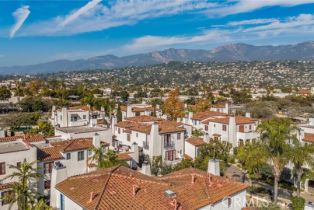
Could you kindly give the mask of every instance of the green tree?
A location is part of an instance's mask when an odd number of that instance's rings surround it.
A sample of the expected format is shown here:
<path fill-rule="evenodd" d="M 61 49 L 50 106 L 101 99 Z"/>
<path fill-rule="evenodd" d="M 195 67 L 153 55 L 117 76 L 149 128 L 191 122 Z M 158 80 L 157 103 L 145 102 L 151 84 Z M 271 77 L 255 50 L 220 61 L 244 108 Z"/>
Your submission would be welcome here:
<path fill-rule="evenodd" d="M 272 167 L 274 176 L 274 202 L 277 203 L 278 195 L 278 183 L 280 179 L 281 174 L 285 166 L 289 160 L 290 148 L 289 141 L 292 137 L 292 125 L 290 119 L 278 118 L 273 118 L 263 122 L 259 125 L 258 129 L 261 134 L 261 140 L 264 147 L 265 147 L 266 157 L 268 157 L 271 162 Z M 259 154 L 256 158 L 260 158 Z"/>
<path fill-rule="evenodd" d="M 0 89 L 0 100 L 5 100 L 11 97 L 11 91 L 5 86 L 1 86 Z"/>
<path fill-rule="evenodd" d="M 295 172 L 296 173 L 297 183 L 297 196 L 300 197 L 301 185 L 301 180 L 303 173 L 304 175 L 304 170 L 303 165 L 307 165 L 313 168 L 314 166 L 314 161 L 313 157 L 314 153 L 314 144 L 305 144 L 303 145 L 299 140 L 295 139 L 294 138 L 293 143 L 290 152 L 289 158 L 292 163 L 293 163 Z"/>
<path fill-rule="evenodd" d="M 248 174 L 252 176 L 253 175 L 256 177 L 260 177 L 261 171 L 263 167 L 266 163 L 268 158 L 267 157 L 267 151 L 265 151 L 265 147 L 259 143 L 253 143 L 251 144 L 247 144 L 238 148 L 237 154 L 237 158 L 241 164 L 244 169 L 247 170 Z M 258 157 L 260 158 L 255 158 Z"/>
<path fill-rule="evenodd" d="M 121 108 L 119 103 L 118 107 L 117 112 L 116 116 L 117 114 L 117 122 L 123 121 L 122 120 L 122 113 Z"/>
<path fill-rule="evenodd" d="M 206 144 L 201 146 L 199 149 L 199 154 L 195 159 L 194 163 L 194 167 L 203 170 L 207 170 L 208 165 L 208 161 L 211 159 L 216 159 L 221 160 L 221 166 L 225 166 L 222 164 L 227 164 L 229 159 L 230 149 L 231 151 L 232 146 L 230 143 L 226 143 L 218 141 L 210 140 L 210 142 Z"/>
<path fill-rule="evenodd" d="M 37 171 L 36 166 L 36 162 L 30 162 L 32 163 L 27 162 L 24 158 L 24 161 L 18 166 L 13 165 L 9 165 L 10 168 L 15 170 L 13 173 L 5 177 L 3 180 L 10 179 L 16 179 L 17 181 L 13 183 L 11 188 L 12 192 L 8 198 L 4 198 L 6 199 L 10 202 L 10 206 L 11 206 L 15 203 L 17 203 L 18 209 L 21 210 L 27 210 L 32 208 L 35 204 L 38 197 L 36 190 L 30 187 L 31 183 L 35 183 L 37 179 L 43 176 Z"/>
<path fill-rule="evenodd" d="M 292 203 L 292 209 L 295 210 L 304 210 L 305 203 L 305 199 L 301 197 L 297 196 L 299 197 L 294 197 L 291 199 Z"/>
<path fill-rule="evenodd" d="M 98 163 L 99 168 L 108 168 L 119 165 L 123 165 L 127 166 L 127 163 L 118 157 L 117 153 L 115 151 L 111 150 L 109 150 L 106 154 L 102 155 L 105 157 L 100 161 L 99 165 Z M 100 160 L 100 157 L 99 158 Z"/>

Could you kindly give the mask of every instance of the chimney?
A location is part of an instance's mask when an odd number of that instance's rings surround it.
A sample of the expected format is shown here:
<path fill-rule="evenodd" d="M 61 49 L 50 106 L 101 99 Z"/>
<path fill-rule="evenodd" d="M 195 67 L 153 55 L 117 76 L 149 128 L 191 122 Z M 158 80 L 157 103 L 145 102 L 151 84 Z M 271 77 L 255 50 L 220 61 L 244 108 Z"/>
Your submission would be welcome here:
<path fill-rule="evenodd" d="M 54 105 L 53 104 L 52 109 L 51 119 L 54 119 L 55 117 L 56 106 Z"/>
<path fill-rule="evenodd" d="M 193 116 L 193 112 L 188 112 L 188 117 L 190 120 Z"/>
<path fill-rule="evenodd" d="M 220 176 L 220 169 L 219 160 L 215 159 L 210 159 L 208 163 L 208 170 L 207 170 L 209 174 L 212 174 L 216 176 Z"/>
<path fill-rule="evenodd" d="M 132 111 L 132 106 L 131 105 L 127 105 L 127 109 L 126 118 L 132 117 L 133 116 Z"/>
<path fill-rule="evenodd" d="M 314 126 L 314 118 L 309 118 L 309 124 L 310 126 Z"/>
<path fill-rule="evenodd" d="M 105 109 L 102 105 L 100 111 L 103 112 L 105 111 Z"/>
<path fill-rule="evenodd" d="M 92 192 L 94 191 L 90 192 L 90 197 L 88 203 L 91 203 L 93 201 L 94 197 L 94 192 Z"/>
<path fill-rule="evenodd" d="M 96 148 L 100 148 L 100 135 L 97 133 L 96 132 L 93 136 L 93 142 L 92 142 L 94 147 Z"/>
<path fill-rule="evenodd" d="M 57 194 L 55 186 L 59 183 L 63 181 L 68 178 L 67 169 L 63 164 L 59 162 L 55 162 L 53 168 L 52 167 L 51 178 L 51 186 L 50 201 L 50 205 L 53 207 L 57 207 Z"/>
<path fill-rule="evenodd" d="M 161 151 L 162 141 L 159 137 L 159 126 L 157 122 L 153 122 L 151 126 L 150 136 L 149 143 L 150 147 L 149 148 L 149 156 L 152 157 L 161 155 Z"/>
<path fill-rule="evenodd" d="M 132 145 L 131 149 L 132 153 L 131 155 L 133 159 L 136 163 L 139 163 L 139 150 L 138 145 L 135 141 Z"/>
<path fill-rule="evenodd" d="M 68 115 L 67 108 L 65 107 L 63 107 L 61 111 L 62 120 L 60 128 L 61 127 L 68 127 Z"/>
<path fill-rule="evenodd" d="M 133 195 L 134 197 L 139 190 L 140 189 L 139 186 L 135 185 L 133 185 Z"/>
<path fill-rule="evenodd" d="M 245 115 L 245 117 L 250 118 L 251 118 L 251 113 L 250 112 L 246 112 Z"/>
<path fill-rule="evenodd" d="M 195 182 L 195 176 L 196 175 L 192 174 L 192 178 L 191 183 L 194 184 Z"/>
<path fill-rule="evenodd" d="M 115 126 L 117 123 L 117 117 L 113 115 L 111 120 L 111 124 L 112 134 L 115 134 Z"/>
<path fill-rule="evenodd" d="M 150 164 L 144 161 L 142 164 L 142 167 L 140 172 L 145 175 L 151 176 L 151 171 Z"/>
<path fill-rule="evenodd" d="M 230 143 L 232 143 L 233 148 L 238 146 L 237 143 L 236 135 L 237 131 L 236 118 L 235 116 L 230 116 L 229 119 L 229 123 L 228 127 L 229 129 L 228 136 Z"/>
<path fill-rule="evenodd" d="M 229 102 L 225 103 L 225 109 L 226 109 L 225 113 L 228 114 L 229 114 L 229 103 L 227 103 Z"/>

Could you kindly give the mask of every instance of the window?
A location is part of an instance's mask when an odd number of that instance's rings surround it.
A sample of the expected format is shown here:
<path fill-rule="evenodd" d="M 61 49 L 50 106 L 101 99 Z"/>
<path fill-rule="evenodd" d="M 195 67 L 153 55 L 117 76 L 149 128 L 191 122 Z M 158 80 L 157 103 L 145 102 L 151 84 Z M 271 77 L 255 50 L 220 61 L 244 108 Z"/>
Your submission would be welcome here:
<path fill-rule="evenodd" d="M 44 180 L 44 189 L 50 189 L 51 187 L 51 181 L 50 180 L 46 180 L 45 182 Z"/>
<path fill-rule="evenodd" d="M 91 156 L 92 154 L 92 150 L 88 150 L 88 156 Z"/>
<path fill-rule="evenodd" d="M 136 133 L 136 137 L 138 137 L 138 133 Z"/>
<path fill-rule="evenodd" d="M 166 151 L 165 154 L 165 159 L 169 161 L 173 161 L 175 158 L 175 150 L 169 150 L 171 151 Z"/>
<path fill-rule="evenodd" d="M 14 195 L 13 191 L 3 191 L 5 192 L 1 192 L 1 199 L 0 197 L 1 204 L 2 206 L 6 205 L 10 203 L 10 201 Z"/>
<path fill-rule="evenodd" d="M 240 125 L 239 128 L 239 132 L 244 132 L 244 125 Z"/>
<path fill-rule="evenodd" d="M 222 130 L 225 131 L 227 130 L 227 127 L 224 123 L 222 126 Z"/>
<path fill-rule="evenodd" d="M 78 120 L 78 118 L 75 114 L 75 116 L 71 115 L 71 121 L 74 122 Z"/>
<path fill-rule="evenodd" d="M 208 125 L 205 125 L 205 131 L 208 131 Z"/>
<path fill-rule="evenodd" d="M 6 169 L 5 162 L 1 162 L 0 165 L 0 175 L 4 175 L 6 173 Z"/>
<path fill-rule="evenodd" d="M 45 174 L 50 173 L 51 173 L 52 169 L 53 162 L 48 162 L 50 163 L 44 163 L 44 172 Z"/>
<path fill-rule="evenodd" d="M 181 133 L 177 133 L 177 140 L 180 140 L 181 138 Z"/>
<path fill-rule="evenodd" d="M 78 154 L 78 161 L 84 160 L 84 151 L 79 151 Z"/>
<path fill-rule="evenodd" d="M 83 119 L 85 120 L 86 119 L 86 115 L 83 115 Z"/>
<path fill-rule="evenodd" d="M 228 199 L 228 207 L 230 208 L 232 204 L 232 201 L 230 197 Z"/>
<path fill-rule="evenodd" d="M 19 168 L 21 167 L 21 162 L 17 162 L 17 166 L 16 164 L 17 168 Z"/>
<path fill-rule="evenodd" d="M 251 132 L 252 128 L 252 125 L 249 125 L 249 129 Z"/>
<path fill-rule="evenodd" d="M 62 194 L 60 194 L 60 210 L 65 210 L 65 208 L 64 195 Z"/>
<path fill-rule="evenodd" d="M 66 158 L 67 160 L 71 159 L 71 153 L 66 153 Z"/>
<path fill-rule="evenodd" d="M 131 137 L 130 134 L 127 134 L 127 141 L 131 142 L 129 141 L 131 141 Z"/>
<path fill-rule="evenodd" d="M 118 129 L 118 133 L 119 135 L 121 131 L 119 127 Z"/>

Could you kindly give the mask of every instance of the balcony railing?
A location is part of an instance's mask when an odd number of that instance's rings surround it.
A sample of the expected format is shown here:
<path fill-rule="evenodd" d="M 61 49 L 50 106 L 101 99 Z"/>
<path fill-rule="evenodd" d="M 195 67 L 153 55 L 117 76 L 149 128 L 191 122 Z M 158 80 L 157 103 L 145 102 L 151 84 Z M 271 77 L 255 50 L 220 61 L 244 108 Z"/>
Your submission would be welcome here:
<path fill-rule="evenodd" d="M 175 146 L 174 142 L 169 142 L 171 143 L 166 143 L 164 144 L 164 148 L 169 149 L 170 148 L 174 148 Z"/>

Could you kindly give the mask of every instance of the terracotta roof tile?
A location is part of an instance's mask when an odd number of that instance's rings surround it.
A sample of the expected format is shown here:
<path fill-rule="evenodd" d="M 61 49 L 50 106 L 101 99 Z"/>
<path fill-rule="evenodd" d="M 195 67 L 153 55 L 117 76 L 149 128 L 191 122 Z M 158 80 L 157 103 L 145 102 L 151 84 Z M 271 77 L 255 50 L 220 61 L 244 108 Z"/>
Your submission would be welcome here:
<path fill-rule="evenodd" d="M 40 134 L 32 135 L 27 135 L 27 134 L 23 136 L 14 136 L 4 137 L 0 138 L 0 142 L 6 142 L 15 141 L 19 139 L 25 140 L 24 141 L 29 143 L 36 142 L 45 141 L 45 137 L 44 136 Z"/>
<path fill-rule="evenodd" d="M 116 124 L 117 127 L 124 128 L 125 130 L 125 132 L 129 132 L 129 130 L 136 131 L 144 133 L 149 134 L 151 130 L 151 124 L 144 123 L 140 122 L 132 121 L 125 120 L 127 121 L 122 121 Z M 157 122 L 159 126 L 159 132 L 162 133 L 167 133 L 182 132 L 185 130 L 182 123 L 173 121 L 161 120 L 162 121 L 157 121 Z"/>
<path fill-rule="evenodd" d="M 40 160 L 45 161 L 49 161 L 54 160 L 63 159 L 62 152 L 68 152 L 82 150 L 88 149 L 93 147 L 92 140 L 91 138 L 84 138 L 80 139 L 76 139 L 63 141 L 50 143 L 50 145 L 46 147 L 38 149 L 38 155 Z"/>
<path fill-rule="evenodd" d="M 202 138 L 198 137 L 191 137 L 189 138 L 185 141 L 195 146 L 200 146 L 206 144 L 203 140 Z"/>
<path fill-rule="evenodd" d="M 210 123 L 208 122 L 213 122 L 221 124 L 229 124 L 229 118 L 231 117 L 227 116 L 225 117 L 213 117 L 206 120 L 201 123 L 206 124 Z M 242 124 L 249 124 L 257 122 L 259 120 L 252 118 L 240 116 L 236 116 L 235 119 L 237 125 Z"/>
<path fill-rule="evenodd" d="M 61 183 L 57 184 L 56 188 L 85 209 L 139 209 L 175 209 L 174 204 L 174 199 L 177 201 L 177 207 L 184 209 L 197 209 L 210 204 L 216 203 L 226 197 L 245 190 L 247 186 L 241 183 L 230 181 L 224 178 L 210 175 L 205 172 L 195 169 L 184 169 L 170 174 L 163 177 L 156 177 L 146 176 L 130 169 L 121 166 L 115 168 L 100 170 L 88 174 L 71 177 Z M 165 195 L 165 190 L 170 190 L 176 193 L 176 197 L 171 199 Z M 191 181 L 194 177 L 194 183 Z"/>
<path fill-rule="evenodd" d="M 314 143 L 314 134 L 308 133 L 304 133 L 304 136 L 303 140 L 307 142 Z"/>
<path fill-rule="evenodd" d="M 214 116 L 226 116 L 227 114 L 219 112 L 210 111 L 207 111 L 203 112 L 198 112 L 193 114 L 192 118 L 193 120 L 197 120 L 201 121 Z"/>

